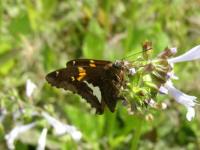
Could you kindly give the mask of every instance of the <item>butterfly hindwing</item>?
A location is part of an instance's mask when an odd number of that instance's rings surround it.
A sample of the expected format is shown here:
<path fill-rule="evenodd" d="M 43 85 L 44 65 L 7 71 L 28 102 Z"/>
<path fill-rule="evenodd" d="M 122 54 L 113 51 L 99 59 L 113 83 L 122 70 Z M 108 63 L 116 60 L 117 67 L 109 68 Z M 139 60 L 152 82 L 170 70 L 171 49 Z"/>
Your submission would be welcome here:
<path fill-rule="evenodd" d="M 102 94 L 102 96 L 104 100 L 111 112 L 114 112 L 118 98 L 119 98 L 120 87 L 122 86 L 123 82 L 123 73 L 118 69 L 114 67 L 110 67 L 112 68 L 108 68 L 104 73 L 104 76 L 102 76 L 102 85 L 101 83 L 100 87 Z"/>

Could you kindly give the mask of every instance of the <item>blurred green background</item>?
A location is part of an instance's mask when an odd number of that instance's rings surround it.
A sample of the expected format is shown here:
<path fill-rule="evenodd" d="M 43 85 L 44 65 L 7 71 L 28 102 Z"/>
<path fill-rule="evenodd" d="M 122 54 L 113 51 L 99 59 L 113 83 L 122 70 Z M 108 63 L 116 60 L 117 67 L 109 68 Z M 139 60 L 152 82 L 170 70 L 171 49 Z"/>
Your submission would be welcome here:
<path fill-rule="evenodd" d="M 99 116 L 93 114 L 88 106 L 80 97 L 69 92 L 51 87 L 47 83 L 44 78 L 47 73 L 56 69 L 64 67 L 67 61 L 77 58 L 85 58 L 102 59 L 114 61 L 130 54 L 141 51 L 141 45 L 145 40 L 149 40 L 153 42 L 155 56 L 167 46 L 178 48 L 178 54 L 181 54 L 200 43 L 200 0 L 153 0 L 61 0 L 0 0 L 0 92 L 1 108 L 5 107 L 10 115 L 7 115 L 6 121 L 1 123 L 0 142 L 0 149 L 7 149 L 4 140 L 4 135 L 10 131 L 15 125 L 12 115 L 19 108 L 19 104 L 26 106 L 40 108 L 49 112 L 55 117 L 65 122 L 75 126 L 82 132 L 83 136 L 81 141 L 75 142 L 68 136 L 54 137 L 51 131 L 48 131 L 47 142 L 47 149 L 58 149 L 67 150 L 67 149 L 92 150 L 109 149 L 124 150 L 134 149 L 138 145 L 137 149 L 144 150 L 159 149 L 168 150 L 189 150 L 200 149 L 200 121 L 198 107 L 196 117 L 193 121 L 188 122 L 185 117 L 186 111 L 184 107 L 165 96 L 160 96 L 159 98 L 170 104 L 166 110 L 160 111 L 155 110 L 151 112 L 154 116 L 153 121 L 146 121 L 144 116 L 129 116 L 126 109 L 119 104 L 116 113 L 111 113 L 107 111 L 104 115 Z M 188 94 L 200 97 L 200 63 L 196 61 L 177 64 L 175 67 L 176 73 L 180 79 L 174 83 L 177 87 Z M 16 149 L 22 150 L 33 149 L 37 144 L 37 140 L 42 128 L 37 127 L 31 130 L 26 138 L 20 138 L 16 143 Z M 25 84 L 27 79 L 31 79 L 37 86 L 36 92 L 30 101 L 25 94 Z M 19 120 L 25 123 L 35 120 L 27 115 Z"/>

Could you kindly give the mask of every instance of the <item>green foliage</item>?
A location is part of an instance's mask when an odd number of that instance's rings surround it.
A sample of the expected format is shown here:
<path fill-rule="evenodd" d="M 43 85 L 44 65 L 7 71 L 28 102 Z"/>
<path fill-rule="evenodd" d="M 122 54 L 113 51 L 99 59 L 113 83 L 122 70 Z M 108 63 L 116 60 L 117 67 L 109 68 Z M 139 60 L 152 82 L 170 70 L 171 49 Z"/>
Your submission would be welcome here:
<path fill-rule="evenodd" d="M 35 1 L 25 0 L 2 0 L 0 3 L 0 109 L 6 108 L 7 112 L 6 119 L 0 123 L 0 149 L 6 149 L 4 137 L 16 124 L 17 121 L 24 121 L 24 123 L 29 123 L 35 120 L 43 121 L 41 117 L 31 117 L 32 110 L 34 109 L 47 111 L 60 120 L 76 126 L 83 134 L 82 140 L 78 142 L 73 141 L 69 135 L 58 137 L 53 136 L 51 129 L 49 126 L 47 145 L 48 149 L 93 149 L 97 150 L 102 149 L 115 149 L 119 150 L 126 149 L 147 149 L 200 149 L 199 145 L 200 143 L 199 117 L 189 123 L 185 121 L 185 110 L 176 103 L 166 110 L 162 111 L 151 110 L 151 114 L 155 117 L 153 121 L 146 121 L 144 116 L 129 115 L 124 107 L 119 103 L 116 113 L 111 113 L 108 111 L 103 115 L 99 116 L 92 113 L 85 102 L 77 95 L 50 87 L 45 80 L 45 75 L 50 71 L 65 66 L 68 60 L 78 58 L 108 59 L 112 60 L 116 59 L 120 59 L 128 55 L 141 51 L 141 44 L 146 40 L 152 41 L 154 46 L 154 53 L 157 54 L 166 47 L 178 46 L 178 53 L 180 54 L 196 45 L 200 43 L 200 35 L 199 31 L 200 25 L 200 5 L 199 1 L 193 0 L 189 2 L 185 0 L 158 1 L 138 0 L 139 1 L 132 0 L 128 1 L 118 0 L 114 1 L 110 0 L 90 0 L 75 1 L 67 0 L 39 0 Z M 191 62 L 186 65 L 185 63 L 178 65 L 175 69 L 180 79 L 178 86 L 186 92 L 200 97 L 199 90 L 200 92 L 199 82 L 200 66 L 199 62 Z M 41 122 L 41 127 L 34 128 L 24 138 L 20 137 L 16 143 L 16 149 L 28 149 L 37 145 L 37 140 L 42 129 L 45 123 Z M 27 79 L 31 79 L 38 86 L 32 98 L 27 98 L 25 91 L 25 84 Z M 22 108 L 25 108 L 25 114 L 20 118 L 14 119 L 12 116 Z M 165 99 L 167 97 L 160 96 L 158 100 Z M 134 60 L 134 56 L 128 59 Z"/>

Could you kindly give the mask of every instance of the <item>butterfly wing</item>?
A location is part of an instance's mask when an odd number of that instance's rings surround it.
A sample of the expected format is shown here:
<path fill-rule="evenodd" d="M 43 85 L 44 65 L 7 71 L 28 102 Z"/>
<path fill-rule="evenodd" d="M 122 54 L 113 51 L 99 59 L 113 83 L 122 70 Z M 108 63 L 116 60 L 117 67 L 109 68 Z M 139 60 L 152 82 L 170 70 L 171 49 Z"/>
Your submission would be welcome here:
<path fill-rule="evenodd" d="M 73 60 L 68 62 L 67 64 L 67 68 L 58 70 L 53 72 L 53 73 L 48 74 L 46 78 L 49 83 L 55 86 L 69 90 L 80 95 L 84 98 L 90 103 L 92 107 L 96 108 L 98 114 L 99 113 L 103 113 L 104 108 L 106 103 L 111 112 L 112 110 L 112 113 L 115 109 L 119 93 L 119 90 L 122 84 L 123 80 L 123 71 L 119 68 L 113 66 L 112 62 L 108 61 L 98 60 L 83 59 L 79 59 L 77 60 Z M 97 96 L 94 95 L 93 91 L 89 85 L 90 84 L 91 84 L 95 87 L 99 87 L 101 94 L 101 100 L 98 100 Z"/>
<path fill-rule="evenodd" d="M 54 86 L 58 88 L 62 88 L 66 90 L 69 90 L 82 96 L 90 105 L 96 109 L 96 113 L 101 114 L 103 113 L 104 107 L 98 100 L 96 96 L 93 95 L 93 91 L 91 89 L 86 83 L 76 80 L 75 81 L 72 77 L 73 73 L 73 70 L 65 68 L 59 70 L 57 70 L 48 74 L 46 77 L 46 80 L 53 86 Z"/>

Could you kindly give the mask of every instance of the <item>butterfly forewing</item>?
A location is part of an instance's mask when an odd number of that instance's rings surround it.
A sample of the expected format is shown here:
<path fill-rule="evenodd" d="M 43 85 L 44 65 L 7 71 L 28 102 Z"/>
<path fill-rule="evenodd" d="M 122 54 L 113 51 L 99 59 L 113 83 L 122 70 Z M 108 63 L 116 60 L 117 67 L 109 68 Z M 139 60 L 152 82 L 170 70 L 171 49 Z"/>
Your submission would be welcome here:
<path fill-rule="evenodd" d="M 76 66 L 81 66 L 84 67 L 82 66 L 90 67 L 94 67 L 101 66 L 102 67 L 108 64 L 112 64 L 112 62 L 110 61 L 99 60 L 85 59 L 74 59 L 76 60 L 72 60 L 68 62 L 67 62 L 66 66 L 68 67 L 71 66 L 75 67 Z"/>
<path fill-rule="evenodd" d="M 96 96 L 93 95 L 93 92 L 89 86 L 85 83 L 81 81 L 76 80 L 73 76 L 71 76 L 76 74 L 76 70 L 74 73 L 75 68 L 62 68 L 64 69 L 57 70 L 48 74 L 46 77 L 46 79 L 51 85 L 56 87 L 58 88 L 62 88 L 66 90 L 73 91 L 71 92 L 76 93 L 82 96 L 91 106 L 95 108 L 97 113 L 99 114 L 103 113 L 103 106 L 99 101 Z"/>

